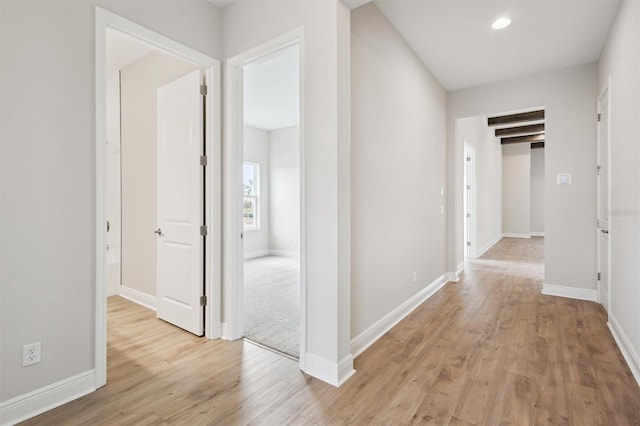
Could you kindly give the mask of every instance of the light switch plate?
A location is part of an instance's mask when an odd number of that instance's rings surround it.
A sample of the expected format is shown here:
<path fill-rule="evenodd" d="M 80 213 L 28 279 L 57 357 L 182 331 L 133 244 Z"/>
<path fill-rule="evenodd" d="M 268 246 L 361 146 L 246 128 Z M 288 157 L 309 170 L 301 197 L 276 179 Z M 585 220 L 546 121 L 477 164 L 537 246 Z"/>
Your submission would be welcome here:
<path fill-rule="evenodd" d="M 557 175 L 557 184 L 560 185 L 570 185 L 572 182 L 572 177 L 570 173 L 561 173 Z"/>

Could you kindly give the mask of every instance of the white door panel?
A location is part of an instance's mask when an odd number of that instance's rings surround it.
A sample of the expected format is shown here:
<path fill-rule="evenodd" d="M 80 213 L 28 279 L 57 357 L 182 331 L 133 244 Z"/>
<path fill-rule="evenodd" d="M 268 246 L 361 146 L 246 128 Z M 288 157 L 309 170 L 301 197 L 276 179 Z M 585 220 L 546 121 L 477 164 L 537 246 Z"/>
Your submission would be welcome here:
<path fill-rule="evenodd" d="M 158 209 L 157 280 L 157 317 L 198 335 L 203 335 L 203 309 L 199 301 L 203 293 L 203 238 L 200 234 L 200 227 L 203 223 L 203 169 L 199 162 L 203 144 L 203 106 L 200 88 L 202 78 L 201 71 L 196 71 L 158 89 Z"/>

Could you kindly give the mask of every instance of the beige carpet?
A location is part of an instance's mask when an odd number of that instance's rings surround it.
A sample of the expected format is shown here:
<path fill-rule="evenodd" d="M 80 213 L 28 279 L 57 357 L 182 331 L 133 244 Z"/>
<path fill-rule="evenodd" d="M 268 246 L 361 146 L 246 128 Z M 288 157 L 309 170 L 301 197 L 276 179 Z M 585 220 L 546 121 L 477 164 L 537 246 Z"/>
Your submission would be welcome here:
<path fill-rule="evenodd" d="M 245 260 L 244 267 L 244 283 L 245 337 L 258 343 L 298 358 L 300 335 L 299 327 L 300 319 L 300 278 L 299 259 L 275 256 L 266 256 L 258 258 Z"/>

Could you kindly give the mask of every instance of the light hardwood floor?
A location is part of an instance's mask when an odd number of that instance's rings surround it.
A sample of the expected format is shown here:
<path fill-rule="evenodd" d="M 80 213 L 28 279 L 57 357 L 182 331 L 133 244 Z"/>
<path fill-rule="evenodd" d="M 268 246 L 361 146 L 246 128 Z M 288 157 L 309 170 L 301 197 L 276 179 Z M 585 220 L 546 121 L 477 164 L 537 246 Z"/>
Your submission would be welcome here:
<path fill-rule="evenodd" d="M 468 262 L 461 282 L 448 284 L 355 360 L 356 375 L 338 390 L 297 370 L 297 363 L 242 341 L 229 342 L 200 339 L 156 319 L 153 313 L 118 297 L 109 299 L 108 385 L 94 393 L 35 418 L 26 424 L 182 424 L 187 425 L 210 424 L 374 424 L 495 425 L 560 424 L 587 425 L 640 425 L 640 391 L 606 327 L 606 313 L 594 303 L 540 295 L 542 276 L 542 238 L 528 240 L 504 239 L 480 260 Z"/>

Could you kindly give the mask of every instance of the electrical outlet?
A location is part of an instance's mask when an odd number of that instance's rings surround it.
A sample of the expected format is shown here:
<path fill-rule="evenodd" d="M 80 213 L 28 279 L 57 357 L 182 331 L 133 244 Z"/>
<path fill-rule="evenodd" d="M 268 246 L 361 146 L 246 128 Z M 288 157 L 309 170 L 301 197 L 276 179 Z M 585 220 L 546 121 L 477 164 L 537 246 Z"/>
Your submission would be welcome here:
<path fill-rule="evenodd" d="M 41 342 L 37 342 L 29 344 L 23 346 L 23 367 L 24 367 L 38 363 L 41 361 Z"/>

